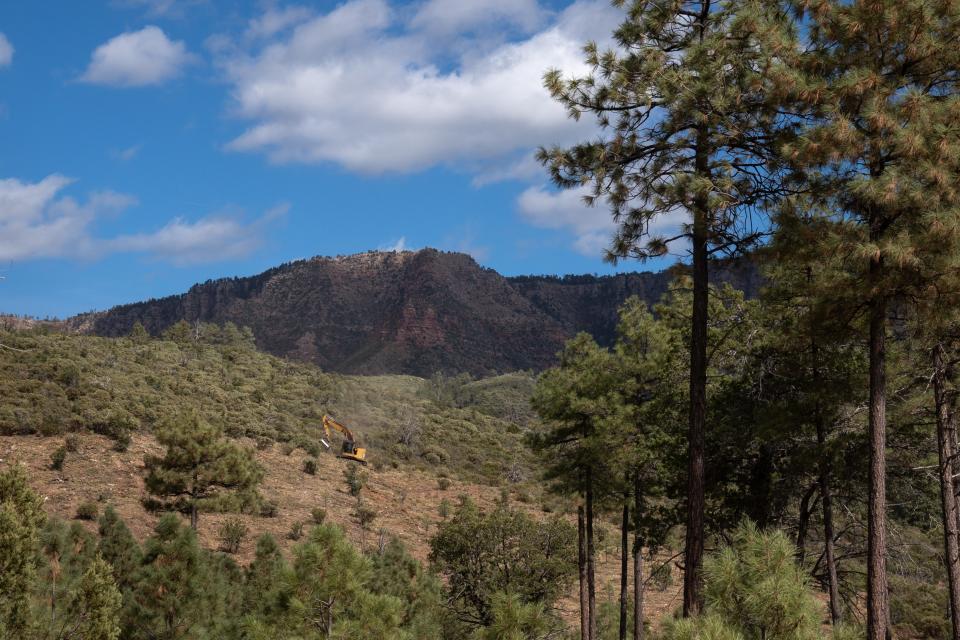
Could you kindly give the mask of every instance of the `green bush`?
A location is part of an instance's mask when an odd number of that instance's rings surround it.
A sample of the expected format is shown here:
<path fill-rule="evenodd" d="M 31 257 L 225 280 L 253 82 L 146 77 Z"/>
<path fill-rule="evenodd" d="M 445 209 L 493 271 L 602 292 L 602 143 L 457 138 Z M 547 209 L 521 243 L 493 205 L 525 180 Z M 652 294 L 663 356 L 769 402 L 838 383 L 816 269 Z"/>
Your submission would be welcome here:
<path fill-rule="evenodd" d="M 234 554 L 238 551 L 243 541 L 246 537 L 248 533 L 248 528 L 240 518 L 231 518 L 223 522 L 219 529 L 220 545 L 221 550 L 227 553 Z"/>
<path fill-rule="evenodd" d="M 80 444 L 79 439 L 76 435 L 72 434 L 66 437 L 64 441 L 64 445 L 67 451 L 73 453 L 79 451 Z"/>
<path fill-rule="evenodd" d="M 67 457 L 67 450 L 66 446 L 59 446 L 51 455 L 51 470 L 60 471 L 62 470 Z"/>
<path fill-rule="evenodd" d="M 378 515 L 376 511 L 365 505 L 359 504 L 355 510 L 354 514 L 361 529 L 368 530 Z"/>
<path fill-rule="evenodd" d="M 304 525 L 303 521 L 296 521 L 292 523 L 292 524 L 287 536 L 291 540 L 295 541 L 299 540 L 303 537 Z"/>
<path fill-rule="evenodd" d="M 95 502 L 89 501 L 85 501 L 78 506 L 75 517 L 79 520 L 85 520 L 92 521 L 97 519 L 99 512 L 98 506 Z"/>
<path fill-rule="evenodd" d="M 324 508 L 316 507 L 311 510 L 311 517 L 313 522 L 317 525 L 321 525 L 325 521 L 326 515 L 326 511 Z"/>
<path fill-rule="evenodd" d="M 354 464 L 350 464 L 343 472 L 344 478 L 347 485 L 349 494 L 354 497 L 359 497 L 368 480 L 368 474 L 364 471 L 360 469 Z"/>
<path fill-rule="evenodd" d="M 277 501 L 269 499 L 261 500 L 259 511 L 260 517 L 273 518 L 277 517 L 279 509 Z"/>
<path fill-rule="evenodd" d="M 450 479 L 445 477 L 439 477 L 437 483 L 439 490 L 444 491 L 450 487 L 451 483 Z"/>
<path fill-rule="evenodd" d="M 308 458 L 304 460 L 303 467 L 303 472 L 311 475 L 315 475 L 317 471 L 317 460 L 314 458 Z"/>

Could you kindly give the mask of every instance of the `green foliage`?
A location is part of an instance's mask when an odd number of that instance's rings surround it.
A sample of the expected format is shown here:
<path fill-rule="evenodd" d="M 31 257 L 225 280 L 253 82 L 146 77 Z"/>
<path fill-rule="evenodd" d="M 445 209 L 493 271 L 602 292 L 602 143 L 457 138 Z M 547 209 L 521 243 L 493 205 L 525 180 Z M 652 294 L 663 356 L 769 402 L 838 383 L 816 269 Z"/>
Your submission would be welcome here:
<path fill-rule="evenodd" d="M 142 560 L 142 552 L 139 545 L 126 525 L 120 518 L 112 506 L 107 506 L 99 520 L 98 527 L 99 540 L 97 550 L 98 554 L 107 562 L 111 569 L 113 577 L 120 588 L 125 592 L 131 588 L 136 571 Z"/>
<path fill-rule="evenodd" d="M 354 516 L 362 530 L 369 530 L 372 524 L 379 514 L 373 509 L 361 502 L 355 507 Z"/>
<path fill-rule="evenodd" d="M 444 477 L 440 477 L 437 481 L 437 485 L 439 490 L 443 491 L 447 490 L 450 486 L 451 482 L 449 478 Z"/>
<path fill-rule="evenodd" d="M 368 480 L 368 474 L 354 464 L 350 464 L 343 472 L 344 479 L 350 495 L 359 498 L 363 489 L 366 485 Z"/>
<path fill-rule="evenodd" d="M 240 546 L 247 535 L 249 530 L 246 524 L 238 518 L 231 518 L 224 521 L 221 525 L 218 532 L 221 550 L 227 553 L 236 554 L 239 550 Z"/>
<path fill-rule="evenodd" d="M 301 521 L 294 521 L 291 525 L 290 529 L 287 535 L 288 539 L 296 541 L 301 539 L 303 537 L 304 527 L 304 523 Z"/>
<path fill-rule="evenodd" d="M 320 507 L 316 507 L 311 510 L 311 518 L 314 524 L 319 525 L 324 523 L 327 514 L 326 509 Z"/>
<path fill-rule="evenodd" d="M 64 446 L 59 446 L 51 455 L 51 463 L 50 468 L 53 470 L 60 471 L 62 470 L 67 457 L 67 448 Z"/>
<path fill-rule="evenodd" d="M 752 524 L 744 523 L 732 534 L 731 543 L 704 564 L 705 594 L 708 611 L 726 621 L 741 632 L 747 640 L 793 640 L 799 638 L 815 638 L 819 637 L 820 611 L 805 575 L 795 561 L 795 547 L 781 531 L 760 532 Z"/>
<path fill-rule="evenodd" d="M 80 520 L 95 521 L 99 514 L 99 508 L 96 502 L 90 501 L 84 501 L 78 506 L 75 517 Z"/>
<path fill-rule="evenodd" d="M 471 637 L 474 640 L 546 640 L 557 637 L 563 630 L 563 623 L 547 612 L 544 605 L 538 602 L 525 602 L 517 595 L 498 593 L 491 598 L 491 613 L 492 621 L 489 626 L 477 628 Z"/>
<path fill-rule="evenodd" d="M 39 531 L 46 519 L 42 508 L 43 500 L 30 489 L 26 472 L 20 465 L 14 465 L 0 472 L 0 593 L 5 594 L 0 600 L 0 637 L 23 637 L 32 625 L 29 597 L 36 578 L 36 562 L 39 552 Z"/>
<path fill-rule="evenodd" d="M 431 560 L 446 579 L 458 618 L 466 624 L 484 626 L 494 622 L 493 603 L 497 593 L 511 593 L 525 603 L 536 603 L 549 607 L 569 586 L 576 571 L 575 550 L 576 530 L 563 520 L 552 519 L 540 524 L 521 511 L 514 511 L 502 505 L 488 513 L 481 512 L 470 500 L 464 500 L 452 518 L 439 524 L 438 530 L 431 540 Z"/>
<path fill-rule="evenodd" d="M 79 452 L 80 443 L 78 437 L 73 434 L 69 434 L 64 440 L 64 446 L 67 452 L 74 453 Z"/>
<path fill-rule="evenodd" d="M 220 510 L 229 509 L 254 500 L 263 472 L 253 459 L 253 452 L 225 439 L 220 429 L 205 422 L 197 414 L 187 414 L 165 423 L 157 432 L 158 442 L 166 448 L 164 456 L 147 455 L 143 461 L 148 472 L 144 483 L 151 494 L 161 499 L 160 508 L 175 510 L 191 514 L 191 523 L 196 526 L 196 515 L 200 509 Z"/>
<path fill-rule="evenodd" d="M 121 635 L 120 614 L 122 603 L 122 596 L 115 583 L 109 566 L 101 557 L 96 557 L 90 565 L 68 597 L 66 608 L 67 618 L 75 624 L 63 626 L 72 629 L 73 633 L 85 640 L 115 640 Z"/>
<path fill-rule="evenodd" d="M 314 458 L 306 458 L 303 463 L 303 472 L 310 475 L 315 475 L 317 471 L 317 460 Z"/>

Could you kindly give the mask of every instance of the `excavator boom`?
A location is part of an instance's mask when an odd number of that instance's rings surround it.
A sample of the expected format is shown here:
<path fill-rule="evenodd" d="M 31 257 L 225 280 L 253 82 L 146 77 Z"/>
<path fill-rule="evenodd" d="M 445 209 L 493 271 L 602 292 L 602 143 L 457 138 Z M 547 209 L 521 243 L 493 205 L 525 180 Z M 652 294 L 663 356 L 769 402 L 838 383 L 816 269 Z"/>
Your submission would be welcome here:
<path fill-rule="evenodd" d="M 359 462 L 365 466 L 368 464 L 365 459 L 366 453 L 366 449 L 356 445 L 353 435 L 349 428 L 327 415 L 324 415 L 322 421 L 323 427 L 327 438 L 331 440 L 331 429 L 342 434 L 344 438 L 341 452 L 337 457 Z M 325 440 L 322 442 L 329 448 L 329 443 Z"/>

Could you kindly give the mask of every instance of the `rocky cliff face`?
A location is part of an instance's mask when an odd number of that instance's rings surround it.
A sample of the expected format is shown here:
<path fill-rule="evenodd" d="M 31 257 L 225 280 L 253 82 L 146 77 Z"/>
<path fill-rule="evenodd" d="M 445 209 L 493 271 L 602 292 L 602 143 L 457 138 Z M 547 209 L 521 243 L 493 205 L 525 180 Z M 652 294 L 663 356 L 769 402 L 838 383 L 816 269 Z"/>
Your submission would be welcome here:
<path fill-rule="evenodd" d="M 632 294 L 654 303 L 665 292 L 672 273 L 635 273 L 610 276 L 524 277 L 508 278 L 479 265 L 468 255 L 427 249 L 415 252 L 373 252 L 337 258 L 318 258 L 286 264 L 253 277 L 207 281 L 180 295 L 116 307 L 108 311 L 79 316 L 68 321 L 76 329 L 108 336 L 125 335 L 138 320 L 154 335 L 179 320 L 223 323 L 229 321 L 252 328 L 260 348 L 274 354 L 312 362 L 327 370 L 359 374 L 405 373 L 427 377 L 437 371 L 480 375 L 522 369 L 541 369 L 551 365 L 564 340 L 580 330 L 590 332 L 605 344 L 614 340 L 617 307 Z M 722 270 L 721 277 L 750 292 L 757 291 L 756 271 L 749 267 Z"/>

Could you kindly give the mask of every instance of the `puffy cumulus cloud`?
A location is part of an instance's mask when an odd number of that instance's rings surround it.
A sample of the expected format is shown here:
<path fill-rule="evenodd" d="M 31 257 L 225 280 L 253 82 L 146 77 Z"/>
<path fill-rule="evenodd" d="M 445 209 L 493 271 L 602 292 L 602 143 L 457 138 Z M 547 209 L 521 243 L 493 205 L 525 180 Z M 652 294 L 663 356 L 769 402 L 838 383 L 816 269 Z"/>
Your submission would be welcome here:
<path fill-rule="evenodd" d="M 581 47 L 586 38 L 606 38 L 621 16 L 606 0 L 579 0 L 559 13 L 545 11 L 533 0 L 444 2 L 429 0 L 413 11 L 378 0 L 350 0 L 327 13 L 307 17 L 302 13 L 279 13 L 258 28 L 258 33 L 277 33 L 260 44 L 241 43 L 219 48 L 219 60 L 233 89 L 236 115 L 251 122 L 249 128 L 227 145 L 231 150 L 266 153 L 274 162 L 331 163 L 362 173 L 411 172 L 438 165 L 454 165 L 478 173 L 509 161 L 541 144 L 570 142 L 593 132 L 592 125 L 574 123 L 542 87 L 543 71 L 554 66 L 570 72 L 583 71 Z M 508 42 L 493 43 L 473 34 L 489 20 L 534 31 Z M 440 30 L 453 35 L 452 41 L 433 35 Z"/>
<path fill-rule="evenodd" d="M 160 27 L 150 25 L 138 31 L 124 32 L 96 48 L 92 55 L 89 66 L 79 80 L 87 83 L 123 87 L 131 87 L 161 84 L 179 75 L 183 67 L 195 59 L 182 41 L 171 41 Z"/>
<path fill-rule="evenodd" d="M 268 224 L 286 213 L 287 205 L 278 205 L 253 222 L 246 223 L 238 216 L 216 215 L 204 217 L 192 223 L 177 217 L 156 231 L 104 238 L 94 235 L 92 228 L 96 220 L 120 213 L 138 202 L 131 196 L 111 191 L 93 192 L 82 202 L 60 193 L 74 181 L 59 174 L 53 174 L 38 182 L 30 183 L 11 178 L 0 180 L 0 260 L 18 261 L 45 258 L 67 258 L 94 259 L 110 253 L 125 252 L 141 253 L 179 265 L 241 257 L 250 253 L 259 245 Z"/>
<path fill-rule="evenodd" d="M 527 188 L 518 198 L 517 205 L 522 218 L 536 227 L 566 231 L 573 236 L 572 246 L 577 252 L 590 257 L 600 257 L 609 246 L 616 227 L 608 208 L 602 201 L 593 206 L 587 206 L 582 198 L 590 193 L 588 187 L 556 191 L 540 186 Z M 650 221 L 649 234 L 653 236 L 662 235 L 672 237 L 679 234 L 688 216 L 684 211 L 679 210 L 660 215 Z"/>
<path fill-rule="evenodd" d="M 14 48 L 7 38 L 4 33 L 0 32 L 0 67 L 11 65 L 13 58 Z"/>

